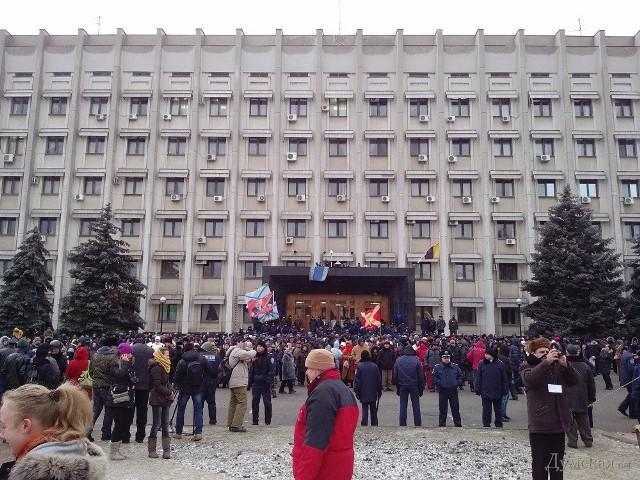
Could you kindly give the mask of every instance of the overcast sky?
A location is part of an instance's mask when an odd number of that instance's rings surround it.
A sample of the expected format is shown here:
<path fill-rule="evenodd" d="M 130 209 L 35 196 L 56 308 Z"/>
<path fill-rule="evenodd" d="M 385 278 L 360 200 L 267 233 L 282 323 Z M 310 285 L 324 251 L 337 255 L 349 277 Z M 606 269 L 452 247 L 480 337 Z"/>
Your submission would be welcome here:
<path fill-rule="evenodd" d="M 117 27 L 122 27 L 128 33 L 154 33 L 156 28 L 163 27 L 168 34 L 192 34 L 198 26 L 209 34 L 232 34 L 239 26 L 247 34 L 271 34 L 278 28 L 283 28 L 285 34 L 313 34 L 316 28 L 323 28 L 326 33 L 353 34 L 357 28 L 363 28 L 365 34 L 393 34 L 398 27 L 410 34 L 431 34 L 438 28 L 443 29 L 445 34 L 472 34 L 479 28 L 484 28 L 486 34 L 510 34 L 522 27 L 529 34 L 552 34 L 562 28 L 569 34 L 578 34 L 578 18 L 582 20 L 582 35 L 591 35 L 602 28 L 610 35 L 634 35 L 640 28 L 640 0 L 539 0 L 531 1 L 463 0 L 432 2 L 424 0 L 210 0 L 206 2 L 190 0 L 33 0 L 21 1 L 3 0 L 0 15 L 0 26 L 13 34 L 34 34 L 43 27 L 51 34 L 75 34 L 80 26 L 92 34 L 98 33 L 97 17 L 101 17 L 100 33 L 113 33 Z"/>

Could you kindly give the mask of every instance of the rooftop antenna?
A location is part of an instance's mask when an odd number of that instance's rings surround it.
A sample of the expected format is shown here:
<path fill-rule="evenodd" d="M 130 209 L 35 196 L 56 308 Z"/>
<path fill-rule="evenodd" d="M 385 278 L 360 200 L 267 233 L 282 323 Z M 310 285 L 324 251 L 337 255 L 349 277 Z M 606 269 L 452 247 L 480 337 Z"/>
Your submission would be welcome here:
<path fill-rule="evenodd" d="M 102 18 L 103 17 L 99 16 L 96 19 L 97 33 L 99 36 L 102 23 Z"/>
<path fill-rule="evenodd" d="M 342 14 L 342 0 L 338 0 L 338 34 L 341 35 Z"/>
<path fill-rule="evenodd" d="M 578 32 L 581 37 L 582 34 L 582 24 L 581 19 L 582 18 L 578 17 Z"/>

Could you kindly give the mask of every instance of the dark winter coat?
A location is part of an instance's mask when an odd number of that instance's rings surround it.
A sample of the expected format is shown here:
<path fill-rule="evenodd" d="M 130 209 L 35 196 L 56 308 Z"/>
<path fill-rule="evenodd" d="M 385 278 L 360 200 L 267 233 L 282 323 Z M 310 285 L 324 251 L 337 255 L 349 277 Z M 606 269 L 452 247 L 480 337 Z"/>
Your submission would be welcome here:
<path fill-rule="evenodd" d="M 637 379 L 631 384 L 632 388 L 631 397 L 638 402 L 640 407 L 640 379 Z M 640 377 L 640 363 L 634 363 L 634 369 L 630 380 Z M 637 412 L 637 417 L 640 417 L 640 411 Z"/>
<path fill-rule="evenodd" d="M 506 395 L 509 391 L 509 380 L 503 362 L 497 359 L 490 361 L 486 359 L 478 365 L 474 393 L 488 399 L 499 399 Z"/>
<path fill-rule="evenodd" d="M 117 359 L 110 372 L 111 386 L 110 384 L 111 391 L 123 392 L 126 389 L 129 393 L 129 402 L 116 403 L 110 402 L 109 403 L 112 408 L 134 408 L 134 384 L 133 380 L 135 376 L 132 362 L 127 362 Z"/>
<path fill-rule="evenodd" d="M 107 388 L 114 383 L 111 374 L 118 361 L 117 354 L 117 347 L 113 347 L 103 346 L 98 349 L 91 360 L 89 367 L 89 372 L 91 376 L 93 388 Z"/>
<path fill-rule="evenodd" d="M 281 364 L 282 365 L 281 376 L 282 380 L 296 380 L 295 363 L 294 358 L 292 353 L 285 351 L 282 357 Z"/>
<path fill-rule="evenodd" d="M 222 355 L 211 352 L 203 352 L 203 356 L 206 362 L 207 367 L 205 371 L 204 388 L 217 388 L 218 384 L 220 380 L 220 366 L 222 359 Z"/>
<path fill-rule="evenodd" d="M 61 352 L 56 353 L 58 354 L 51 354 L 51 358 L 52 358 L 56 361 L 58 368 L 59 373 L 60 371 L 59 380 L 61 384 L 62 382 L 62 377 L 67 368 L 68 364 L 68 362 L 67 358 L 65 354 Z"/>
<path fill-rule="evenodd" d="M 520 369 L 524 360 L 524 356 L 522 350 L 520 346 L 517 342 L 517 340 L 514 340 L 509 348 L 509 362 L 511 367 L 513 371 L 518 372 Z"/>
<path fill-rule="evenodd" d="M 170 376 L 159 363 L 153 359 L 148 361 L 148 373 L 150 393 L 149 394 L 149 405 L 153 406 L 168 407 L 172 405 L 173 397 L 169 382 Z"/>
<path fill-rule="evenodd" d="M 395 350 L 390 347 L 389 349 L 383 347 L 383 348 L 379 350 L 377 358 L 377 362 L 381 370 L 392 370 L 394 366 L 396 358 Z"/>
<path fill-rule="evenodd" d="M 441 358 L 440 348 L 436 345 L 432 345 L 429 349 L 426 356 L 425 361 L 425 365 L 431 369 L 432 369 L 440 362 Z"/>
<path fill-rule="evenodd" d="M 596 390 L 595 383 L 591 368 L 580 358 L 566 357 L 577 374 L 577 380 L 576 384 L 566 388 L 566 392 L 569 410 L 573 412 L 583 413 L 587 413 L 589 404 L 593 403 L 596 399 Z"/>
<path fill-rule="evenodd" d="M 175 382 L 179 389 L 182 393 L 190 395 L 198 393 L 202 390 L 204 382 L 204 373 L 207 367 L 205 358 L 198 352 L 194 350 L 189 350 L 183 354 L 176 367 Z M 198 385 L 193 385 L 189 383 L 188 369 L 188 365 L 193 362 L 200 362 L 203 374 L 203 381 Z"/>
<path fill-rule="evenodd" d="M 376 402 L 382 394 L 382 376 L 379 368 L 373 361 L 361 361 L 357 367 L 354 382 L 354 392 L 358 400 L 362 403 L 369 403 Z"/>
<path fill-rule="evenodd" d="M 150 390 L 149 366 L 149 362 L 153 357 L 154 349 L 144 343 L 134 343 L 133 348 L 133 366 L 136 377 L 138 381 L 135 386 L 135 390 Z"/>
<path fill-rule="evenodd" d="M 462 371 L 457 364 L 451 362 L 447 363 L 440 363 L 436 365 L 433 370 L 433 376 L 435 388 L 439 391 L 442 389 L 451 389 L 459 387 L 463 381 L 463 376 Z"/>
<path fill-rule="evenodd" d="M 396 360 L 393 371 L 393 377 L 394 383 L 398 388 L 403 387 L 417 387 L 421 393 L 424 389 L 425 380 L 422 366 L 415 351 L 412 347 L 408 346 L 402 351 L 402 355 Z"/>
<path fill-rule="evenodd" d="M 38 355 L 32 359 L 31 370 L 32 381 L 37 384 L 42 385 L 50 389 L 56 389 L 60 384 L 61 376 L 61 372 L 59 371 L 57 362 L 51 357 L 47 355 L 43 357 Z"/>
<path fill-rule="evenodd" d="M 622 353 L 620 359 L 620 367 L 619 374 L 620 384 L 625 384 L 629 382 L 634 378 L 633 373 L 634 366 L 633 359 L 633 355 L 630 351 L 625 348 Z"/>
<path fill-rule="evenodd" d="M 272 360 L 266 350 L 261 353 L 257 353 L 251 365 L 249 373 L 249 386 L 255 386 L 264 387 L 269 386 L 273 383 L 273 379 L 275 374 L 274 367 L 275 364 Z"/>
<path fill-rule="evenodd" d="M 602 348 L 596 358 L 596 369 L 598 373 L 606 372 L 604 373 L 611 372 L 613 361 L 613 352 L 604 348 Z"/>
<path fill-rule="evenodd" d="M 30 358 L 26 353 L 20 352 L 14 352 L 8 356 L 3 367 L 2 374 L 6 380 L 6 390 L 14 389 L 26 383 L 30 362 Z"/>

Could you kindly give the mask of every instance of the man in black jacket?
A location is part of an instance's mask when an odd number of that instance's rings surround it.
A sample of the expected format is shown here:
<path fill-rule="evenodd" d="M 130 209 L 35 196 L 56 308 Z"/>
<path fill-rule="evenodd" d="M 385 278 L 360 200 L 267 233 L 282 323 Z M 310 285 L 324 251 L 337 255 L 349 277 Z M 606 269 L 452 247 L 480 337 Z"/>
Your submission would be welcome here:
<path fill-rule="evenodd" d="M 567 346 L 567 360 L 576 372 L 578 377 L 577 384 L 567 387 L 566 392 L 567 399 L 571 416 L 571 422 L 567 431 L 567 446 L 577 449 L 578 431 L 582 440 L 586 447 L 592 447 L 593 441 L 588 415 L 588 406 L 596 401 L 596 392 L 595 383 L 591 368 L 584 362 L 580 355 L 580 347 L 572 344 Z"/>
<path fill-rule="evenodd" d="M 204 381 L 203 390 L 203 406 L 206 401 L 208 412 L 208 420 L 210 425 L 217 424 L 216 389 L 219 383 L 221 356 L 219 350 L 216 346 L 213 338 L 209 338 L 202 346 L 202 352 L 207 364 Z"/>
<path fill-rule="evenodd" d="M 204 377 L 206 370 L 206 361 L 202 355 L 194 349 L 193 343 L 188 342 L 184 344 L 184 352 L 181 359 L 177 362 L 175 379 L 179 392 L 177 403 L 176 430 L 175 438 L 181 439 L 184 425 L 184 416 L 187 404 L 190 398 L 193 404 L 194 416 L 193 440 L 198 441 L 202 440 L 203 419 L 203 391 Z"/>
<path fill-rule="evenodd" d="M 417 356 L 416 351 L 410 346 L 406 346 L 403 350 L 401 355 L 396 361 L 394 367 L 393 376 L 397 389 L 397 393 L 400 399 L 399 422 L 400 426 L 406 426 L 407 422 L 407 413 L 408 399 L 410 396 L 413 411 L 414 423 L 415 426 L 421 426 L 421 414 L 419 398 L 424 394 L 425 379 L 421 363 Z"/>
<path fill-rule="evenodd" d="M 462 372 L 460 368 L 457 364 L 451 362 L 451 357 L 449 351 L 443 351 L 441 358 L 441 363 L 436 364 L 433 372 L 434 384 L 436 389 L 439 393 L 439 427 L 446 427 L 446 422 L 448 406 L 450 405 L 455 427 L 461 427 L 461 419 L 459 409 L 458 387 L 462 384 L 463 378 Z"/>
<path fill-rule="evenodd" d="M 485 353 L 485 359 L 479 364 L 476 376 L 476 384 L 473 392 L 482 397 L 482 418 L 484 428 L 491 427 L 492 408 L 495 416 L 495 426 L 502 429 L 503 423 L 502 399 L 509 391 L 509 381 L 506 373 L 504 364 L 497 358 L 498 354 L 497 349 L 493 346 L 489 346 Z"/>
<path fill-rule="evenodd" d="M 396 355 L 394 349 L 392 349 L 389 341 L 385 341 L 382 349 L 378 352 L 377 362 L 382 374 L 382 380 L 385 391 L 392 391 L 393 370 L 396 358 Z"/>
<path fill-rule="evenodd" d="M 256 355 L 253 361 L 249 372 L 248 385 L 252 392 L 252 415 L 253 425 L 258 425 L 259 415 L 260 399 L 262 398 L 264 404 L 265 414 L 265 425 L 270 425 L 272 416 L 271 387 L 275 373 L 275 363 L 272 358 L 268 353 L 266 345 L 263 341 L 258 341 L 256 345 Z"/>
<path fill-rule="evenodd" d="M 361 426 L 368 426 L 369 411 L 371 415 L 371 426 L 378 426 L 378 419 L 377 415 L 378 405 L 378 400 L 382 394 L 382 379 L 379 367 L 372 361 L 369 351 L 364 350 L 361 355 L 357 368 L 354 381 L 354 392 L 357 399 L 362 403 L 362 415 Z"/>
<path fill-rule="evenodd" d="M 17 347 L 16 351 L 8 355 L 4 363 L 2 370 L 2 374 L 6 381 L 6 390 L 12 390 L 26 383 L 30 364 L 29 345 L 28 340 L 21 338 L 17 343 Z"/>
<path fill-rule="evenodd" d="M 147 416 L 150 386 L 149 366 L 149 362 L 153 357 L 154 352 L 153 348 L 147 345 L 142 336 L 135 337 L 133 348 L 133 368 L 138 381 L 135 385 L 135 409 L 131 410 L 132 415 L 135 410 L 136 422 L 136 430 L 135 439 L 137 443 L 143 443 L 146 433 Z"/>

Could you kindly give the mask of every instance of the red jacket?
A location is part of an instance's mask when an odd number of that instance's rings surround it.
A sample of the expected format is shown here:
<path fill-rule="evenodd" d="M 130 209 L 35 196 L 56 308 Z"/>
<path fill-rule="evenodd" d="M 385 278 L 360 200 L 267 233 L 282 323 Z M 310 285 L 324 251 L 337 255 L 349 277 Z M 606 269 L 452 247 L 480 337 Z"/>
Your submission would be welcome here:
<path fill-rule="evenodd" d="M 483 340 L 478 340 L 471 349 L 467 352 L 467 360 L 471 363 L 473 370 L 477 370 L 480 363 L 484 360 L 485 351 L 485 346 Z"/>
<path fill-rule="evenodd" d="M 76 349 L 73 360 L 70 361 L 65 372 L 65 376 L 71 383 L 77 384 L 80 375 L 88 368 L 89 364 L 89 353 L 86 348 L 81 346 Z"/>
<path fill-rule="evenodd" d="M 340 379 L 340 373 L 336 368 L 324 372 L 309 385 L 309 397 L 299 411 L 294 431 L 294 444 L 292 452 L 293 462 L 293 475 L 295 480 L 352 480 L 354 465 L 354 437 L 359 415 L 359 411 L 354 395 Z"/>

